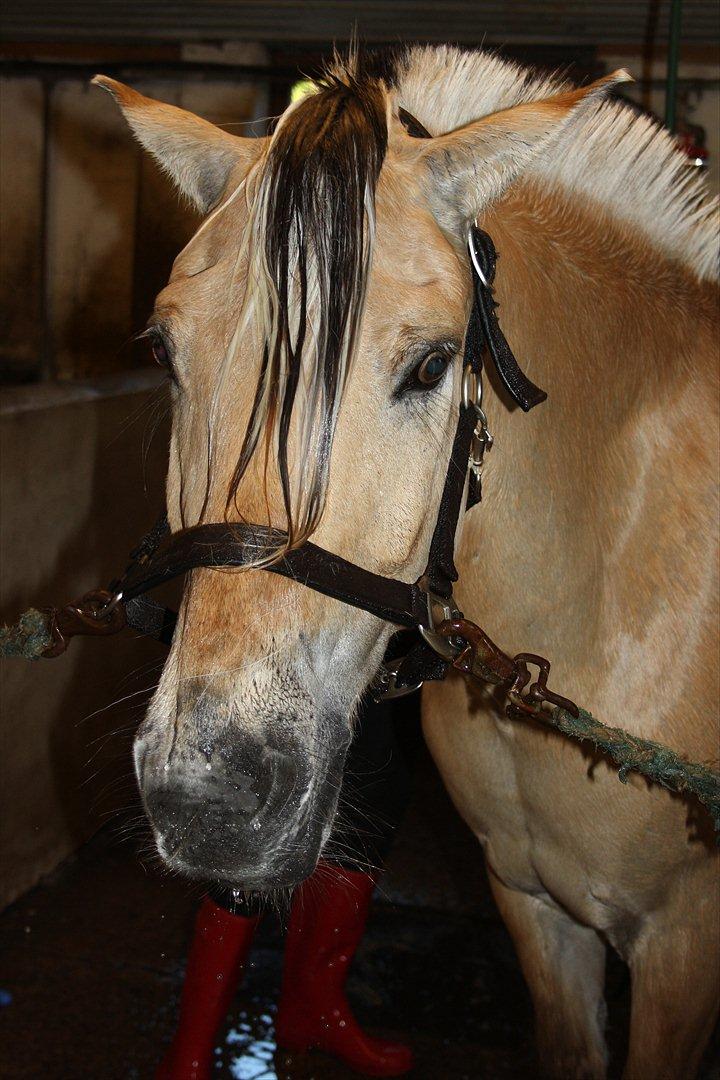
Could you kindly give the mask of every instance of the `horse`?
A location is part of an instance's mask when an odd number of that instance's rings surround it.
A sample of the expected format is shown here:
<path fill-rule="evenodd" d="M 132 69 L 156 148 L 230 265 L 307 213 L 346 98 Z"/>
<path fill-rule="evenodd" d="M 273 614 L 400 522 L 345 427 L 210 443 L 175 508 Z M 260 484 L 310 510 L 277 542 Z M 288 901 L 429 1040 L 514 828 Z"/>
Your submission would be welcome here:
<path fill-rule="evenodd" d="M 495 290 L 504 332 L 550 399 L 524 417 L 494 381 L 484 404 L 496 443 L 484 469 L 484 500 L 458 527 L 459 606 L 482 617 L 506 649 L 535 648 L 554 658 L 554 682 L 604 720 L 704 761 L 717 756 L 716 480 L 717 207 L 664 130 L 609 94 L 625 72 L 579 88 L 484 52 L 414 46 L 388 55 L 354 51 L 334 60 L 312 93 L 287 107 L 271 135 L 243 139 L 100 75 L 138 138 L 204 218 L 176 262 L 147 327 L 156 359 L 168 369 L 173 408 L 166 504 L 173 531 L 202 522 L 264 522 L 287 535 L 269 560 L 312 540 L 377 573 L 413 581 L 423 572 L 456 422 L 471 285 L 466 240 L 472 222 L 489 232 L 499 253 Z M 606 1074 L 604 975 L 607 943 L 630 965 L 632 996 L 626 1078 L 694 1076 L 718 1011 L 718 891 L 712 841 L 704 815 L 685 799 L 635 777 L 622 786 L 606 761 L 538 724 L 508 719 L 494 694 L 453 675 L 422 690 L 423 732 L 448 791 L 482 848 L 496 902 L 513 939 L 534 1004 L 541 1066 L 550 1076 L 600 1078 Z M 378 668 L 395 626 L 275 574 L 197 568 L 188 577 L 170 654 L 135 744 L 136 773 L 159 853 L 170 867 L 190 876 L 271 891 L 307 878 L 330 837 L 355 708 Z"/>

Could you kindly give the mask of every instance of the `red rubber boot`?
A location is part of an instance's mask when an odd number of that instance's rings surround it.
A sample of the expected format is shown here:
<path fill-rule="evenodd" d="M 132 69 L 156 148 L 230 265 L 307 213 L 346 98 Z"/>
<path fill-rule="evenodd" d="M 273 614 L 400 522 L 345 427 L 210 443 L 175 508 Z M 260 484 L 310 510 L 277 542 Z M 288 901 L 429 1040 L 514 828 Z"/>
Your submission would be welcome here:
<path fill-rule="evenodd" d="M 323 862 L 311 878 L 296 891 L 287 934 L 282 992 L 277 1017 L 276 1030 L 278 1045 L 292 1051 L 303 1052 L 312 1048 L 320 1049 L 342 1060 L 353 1069 L 370 1076 L 387 1077 L 402 1075 L 412 1067 L 412 1053 L 407 1046 L 369 1037 L 362 1031 L 352 1014 L 344 992 L 348 970 L 365 928 L 373 883 L 368 875 Z"/>
<path fill-rule="evenodd" d="M 251 918 L 232 914 L 216 904 L 208 897 L 203 901 L 197 916 L 188 959 L 182 994 L 178 1026 L 172 1043 L 156 1072 L 156 1080 L 210 1080 L 212 1073 L 214 1043 L 217 1030 L 226 1015 L 238 985 L 259 917 Z"/>

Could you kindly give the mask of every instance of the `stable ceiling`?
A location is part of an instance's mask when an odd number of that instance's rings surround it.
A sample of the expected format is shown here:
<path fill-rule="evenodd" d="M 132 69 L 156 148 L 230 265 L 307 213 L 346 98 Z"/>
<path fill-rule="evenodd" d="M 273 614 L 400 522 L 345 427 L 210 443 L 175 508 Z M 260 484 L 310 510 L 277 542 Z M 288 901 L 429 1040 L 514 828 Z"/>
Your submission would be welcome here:
<path fill-rule="evenodd" d="M 129 0 L 4 0 L 0 29 L 7 42 L 187 42 L 233 40 L 272 42 L 324 42 L 347 39 L 355 26 L 365 42 L 392 42 L 400 40 L 451 41 L 466 43 L 557 43 L 641 45 L 650 41 L 661 44 L 667 40 L 670 0 L 477 0 L 365 0 L 359 3 L 336 0 L 306 0 L 302 3 L 277 0 L 178 0 L 174 2 Z M 682 42 L 705 46 L 720 42 L 720 4 L 715 0 L 683 0 Z"/>

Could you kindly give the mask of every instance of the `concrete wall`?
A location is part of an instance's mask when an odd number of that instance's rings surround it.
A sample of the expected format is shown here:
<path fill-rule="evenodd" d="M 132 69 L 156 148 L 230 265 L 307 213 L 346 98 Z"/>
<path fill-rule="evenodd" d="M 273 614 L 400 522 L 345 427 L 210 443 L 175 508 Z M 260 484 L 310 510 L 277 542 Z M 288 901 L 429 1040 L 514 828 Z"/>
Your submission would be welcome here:
<path fill-rule="evenodd" d="M 48 385 L 6 390 L 0 408 L 0 449 L 2 468 L 0 495 L 0 621 L 10 621 L 26 607 L 67 603 L 98 584 L 104 585 L 126 566 L 126 554 L 162 509 L 167 437 L 163 422 L 148 447 L 152 427 L 166 410 L 165 390 L 154 371 L 93 384 Z M 144 708 L 145 689 L 156 681 L 165 649 L 128 631 L 115 638 L 74 639 L 64 657 L 34 662 L 7 660 L 0 665 L 0 906 L 10 902 L 58 864 L 106 820 L 135 799 L 128 742 Z"/>

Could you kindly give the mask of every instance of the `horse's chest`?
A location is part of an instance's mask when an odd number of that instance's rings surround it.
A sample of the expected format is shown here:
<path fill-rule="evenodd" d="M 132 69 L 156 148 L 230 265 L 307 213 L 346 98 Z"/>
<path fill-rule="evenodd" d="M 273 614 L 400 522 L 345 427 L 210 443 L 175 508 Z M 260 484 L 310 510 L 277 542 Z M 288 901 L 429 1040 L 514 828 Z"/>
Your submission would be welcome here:
<path fill-rule="evenodd" d="M 548 887 L 547 875 L 542 872 L 546 859 L 548 844 L 544 805 L 523 784 L 524 762 L 519 762 L 515 734 L 511 727 L 488 720 L 483 723 L 485 729 L 485 753 L 473 760 L 474 780 L 465 790 L 472 795 L 468 803 L 461 811 L 481 841 L 492 870 L 507 886 L 530 893 L 546 892 Z"/>
<path fill-rule="evenodd" d="M 563 763 L 565 748 L 547 743 L 544 736 L 534 731 L 535 744 L 528 738 L 529 732 L 512 722 L 497 721 L 494 717 L 478 713 L 459 721 L 456 713 L 450 722 L 430 709 L 425 719 L 426 738 L 457 809 L 481 841 L 493 873 L 509 888 L 550 899 L 584 922 L 606 931 L 625 920 L 632 904 L 632 883 L 607 871 L 614 857 L 601 842 L 591 842 L 583 823 L 583 813 L 598 818 L 605 808 L 592 804 L 596 798 L 603 802 L 606 794 L 590 791 L 590 805 L 584 805 L 567 781 L 572 763 Z"/>

